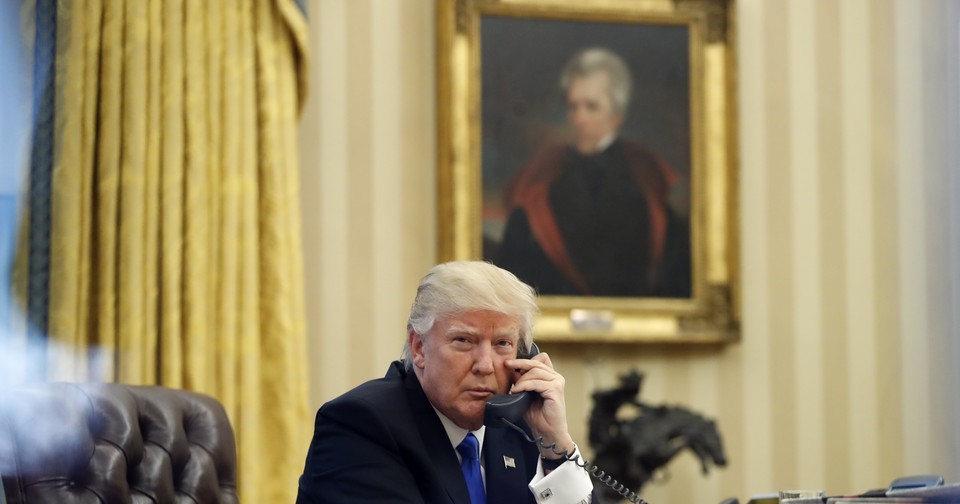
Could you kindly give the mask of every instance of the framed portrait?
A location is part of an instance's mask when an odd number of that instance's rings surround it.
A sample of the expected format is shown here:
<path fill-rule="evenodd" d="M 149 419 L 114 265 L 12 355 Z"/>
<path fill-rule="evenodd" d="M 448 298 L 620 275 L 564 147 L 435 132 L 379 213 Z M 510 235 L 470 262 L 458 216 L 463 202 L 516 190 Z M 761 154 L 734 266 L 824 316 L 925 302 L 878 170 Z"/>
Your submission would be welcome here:
<path fill-rule="evenodd" d="M 538 291 L 542 314 L 534 332 L 538 339 L 551 341 L 726 342 L 739 336 L 734 32 L 732 0 L 571 1 L 567 0 L 438 0 L 438 253 L 440 260 L 484 259 L 511 271 Z"/>

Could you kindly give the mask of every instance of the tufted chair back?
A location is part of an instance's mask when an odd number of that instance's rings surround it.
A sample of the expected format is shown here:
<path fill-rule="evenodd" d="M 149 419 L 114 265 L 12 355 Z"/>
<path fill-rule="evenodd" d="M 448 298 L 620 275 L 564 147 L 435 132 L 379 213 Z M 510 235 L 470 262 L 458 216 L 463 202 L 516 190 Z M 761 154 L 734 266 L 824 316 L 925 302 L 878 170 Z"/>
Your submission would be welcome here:
<path fill-rule="evenodd" d="M 50 383 L 0 392 L 0 474 L 8 504 L 75 503 L 236 503 L 236 452 L 233 432 L 223 406 L 211 397 L 197 393 L 160 387 L 113 384 Z"/>

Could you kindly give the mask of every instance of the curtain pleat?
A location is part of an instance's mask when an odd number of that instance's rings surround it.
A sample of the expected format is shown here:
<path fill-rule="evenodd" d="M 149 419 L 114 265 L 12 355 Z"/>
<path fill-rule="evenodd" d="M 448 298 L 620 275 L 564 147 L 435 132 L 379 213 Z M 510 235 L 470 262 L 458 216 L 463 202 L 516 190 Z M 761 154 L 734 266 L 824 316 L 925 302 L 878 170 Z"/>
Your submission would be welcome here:
<path fill-rule="evenodd" d="M 160 322 L 161 235 L 162 163 L 161 151 L 162 127 L 162 57 L 164 44 L 163 33 L 162 8 L 163 0 L 142 0 L 146 10 L 146 22 L 144 27 L 147 38 L 145 80 L 147 92 L 145 111 L 146 118 L 144 207 L 145 223 L 142 235 L 144 246 L 144 264 L 142 294 L 144 298 L 143 309 L 143 351 L 141 379 L 145 382 L 161 383 Z"/>
<path fill-rule="evenodd" d="M 296 40 L 290 36 L 289 26 L 271 3 L 257 2 L 256 30 L 257 37 L 258 87 L 260 96 L 276 96 L 276 101 L 261 100 L 258 109 L 260 145 L 260 188 L 261 192 L 260 249 L 264 255 L 261 265 L 261 296 L 265 297 L 261 311 L 264 324 L 290 336 L 262 346 L 268 358 L 263 360 L 264 386 L 270 388 L 264 396 L 263 408 L 269 415 L 266 420 L 272 425 L 280 426 L 278 441 L 291 447 L 307 441 L 298 419 L 310 416 L 303 402 L 304 410 L 293 410 L 279 406 L 296 404 L 294 397 L 298 390 L 276 386 L 285 383 L 306 383 L 305 361 L 294 356 L 305 347 L 303 296 L 290 296 L 294 292 L 303 292 L 302 261 L 284 260 L 289 257 L 299 257 L 301 250 L 297 170 L 282 169 L 286 166 L 298 166 L 296 121 L 298 112 L 297 55 Z M 302 467 L 302 461 L 276 452 L 265 453 L 269 465 L 279 467 L 283 473 L 296 475 Z M 264 502 L 281 502 L 287 490 L 278 484 L 265 489 Z M 291 303 L 282 305 L 265 299 L 288 299 Z M 274 365 L 281 362 L 291 363 L 287 366 Z M 292 3 L 276 2 L 291 7 Z"/>
<path fill-rule="evenodd" d="M 217 363 L 217 381 L 226 384 L 237 384 L 240 333 L 239 316 L 240 311 L 239 294 L 241 290 L 239 252 L 243 247 L 239 239 L 242 221 L 241 210 L 246 202 L 241 191 L 240 151 L 242 130 L 239 123 L 242 109 L 236 105 L 242 103 L 240 65 L 242 58 L 239 48 L 240 42 L 240 12 L 235 4 L 225 5 L 220 14 L 221 26 L 219 48 L 222 55 L 216 71 L 222 73 L 222 86 L 219 93 L 218 115 L 214 119 L 219 122 L 219 135 L 221 142 L 218 154 L 221 159 L 221 190 L 218 204 L 221 214 L 218 227 L 215 231 L 222 237 L 230 238 L 235 245 L 220 247 L 218 257 L 218 273 L 220 280 L 215 298 L 217 302 L 216 310 L 217 324 L 220 328 L 217 344 L 223 356 Z M 224 387 L 221 399 L 232 418 L 237 418 L 238 386 Z"/>
<path fill-rule="evenodd" d="M 123 0 L 105 0 L 103 7 L 99 61 L 100 70 L 99 87 L 87 89 L 91 93 L 97 93 L 89 98 L 97 101 L 97 128 L 94 133 L 96 153 L 93 178 L 93 224 L 94 258 L 91 264 L 95 272 L 94 285 L 91 294 L 94 299 L 93 313 L 96 319 L 95 333 L 101 350 L 107 353 L 102 363 L 106 375 L 118 380 L 116 353 L 122 350 L 120 343 L 121 334 L 117 318 L 119 301 L 118 296 L 120 265 L 118 259 L 119 235 L 122 230 L 119 215 L 119 206 L 121 175 L 120 167 L 122 120 L 121 116 L 123 72 Z M 71 171 L 74 163 L 68 158 L 57 159 L 57 170 Z M 67 58 L 61 58 L 65 65 L 71 64 Z M 55 185 L 55 192 L 59 194 L 63 190 Z M 61 38 L 68 46 L 71 39 Z M 59 218 L 53 215 L 54 222 Z"/>
<path fill-rule="evenodd" d="M 208 49 L 202 63 L 206 79 L 204 111 L 207 141 L 207 182 L 210 189 L 206 192 L 208 213 L 208 269 L 206 273 L 213 281 L 207 282 L 205 296 L 209 300 L 207 320 L 213 337 L 209 342 L 209 347 L 219 349 L 228 335 L 222 328 L 225 313 L 219 309 L 218 295 L 221 291 L 220 286 L 225 280 L 221 267 L 222 251 L 230 237 L 221 233 L 221 223 L 224 218 L 222 203 L 224 168 L 222 154 L 222 128 L 223 46 L 222 5 L 218 2 L 205 2 L 207 10 L 203 27 L 205 44 Z M 223 380 L 219 371 L 221 358 L 215 355 L 207 367 L 206 379 L 211 385 L 222 391 L 226 389 L 229 382 Z"/>
<path fill-rule="evenodd" d="M 182 53 L 184 49 L 183 16 L 183 0 L 162 0 L 161 98 L 160 127 L 161 134 L 160 213 L 162 217 L 160 221 L 160 343 L 160 382 L 172 387 L 184 386 L 183 359 L 183 328 L 182 319 L 183 297 L 182 282 L 184 202 L 183 189 L 184 126 L 183 84 L 184 74 Z"/>
<path fill-rule="evenodd" d="M 120 144 L 120 158 L 116 168 L 119 174 L 117 257 L 119 268 L 116 284 L 117 296 L 118 357 L 116 375 L 121 382 L 138 384 L 151 383 L 146 366 L 146 357 L 149 340 L 146 331 L 147 298 L 144 294 L 150 267 L 145 261 L 147 218 L 147 194 L 152 189 L 146 186 L 147 172 L 147 136 L 149 107 L 147 24 L 147 3 L 142 0 L 111 1 L 119 10 L 122 41 L 118 48 L 121 53 L 120 86 L 120 119 L 116 135 Z"/>
<path fill-rule="evenodd" d="M 97 226 L 95 213 L 97 149 L 98 102 L 101 65 L 100 58 L 104 18 L 103 7 L 100 1 L 92 0 L 87 2 L 59 4 L 57 49 L 55 113 L 55 158 L 52 179 L 51 223 L 50 312 L 50 345 L 48 370 L 51 380 L 102 380 L 111 377 L 112 352 L 109 345 L 111 337 L 102 334 L 98 323 L 104 315 L 95 304 L 98 297 L 97 269 L 93 267 L 96 246 L 94 230 Z"/>
<path fill-rule="evenodd" d="M 310 430 L 310 413 L 307 406 L 303 282 L 300 229 L 297 133 L 299 112 L 304 98 L 306 23 L 294 0 L 62 0 L 58 2 L 55 139 L 53 174 L 50 309 L 50 346 L 76 350 L 49 353 L 49 378 L 61 380 L 102 380 L 185 388 L 213 395 L 224 404 L 236 432 L 239 461 L 239 493 L 245 502 L 293 502 Z"/>
<path fill-rule="evenodd" d="M 209 271 L 209 258 L 206 240 L 209 236 L 209 208 L 207 196 L 211 188 L 208 181 L 206 118 L 205 109 L 207 105 L 206 86 L 203 61 L 205 52 L 203 27 L 205 15 L 205 0 L 185 0 L 184 5 L 184 37 L 187 43 L 183 45 L 184 77 L 185 136 L 183 166 L 183 183 L 184 205 L 183 211 L 184 243 L 183 273 L 185 280 L 183 287 L 184 299 L 183 303 L 185 387 L 196 390 L 204 391 L 212 385 L 208 376 L 211 366 L 204 360 L 208 353 L 205 348 L 207 340 L 191 337 L 196 334 L 214 335 L 208 329 L 208 317 L 210 313 L 206 282 L 191 281 L 198 278 L 207 278 Z"/>

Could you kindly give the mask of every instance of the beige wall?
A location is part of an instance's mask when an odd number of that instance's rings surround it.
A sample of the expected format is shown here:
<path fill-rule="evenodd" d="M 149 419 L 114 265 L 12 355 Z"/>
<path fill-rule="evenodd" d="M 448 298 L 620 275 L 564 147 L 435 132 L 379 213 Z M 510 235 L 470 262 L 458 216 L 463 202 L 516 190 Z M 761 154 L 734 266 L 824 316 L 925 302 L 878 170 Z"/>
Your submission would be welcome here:
<path fill-rule="evenodd" d="M 960 204 L 950 196 L 960 195 L 959 4 L 948 0 L 741 0 L 738 5 L 739 49 L 743 330 L 741 342 L 723 347 L 543 345 L 566 376 L 573 433 L 585 446 L 590 391 L 615 384 L 617 375 L 635 367 L 647 374 L 641 397 L 647 402 L 682 404 L 719 420 L 731 466 L 702 477 L 692 455 L 682 455 L 670 465 L 671 480 L 643 491 L 651 502 L 716 502 L 723 498 L 787 488 L 821 488 L 833 494 L 882 486 L 898 475 L 932 472 L 960 480 L 960 308 Z M 380 376 L 401 350 L 405 317 L 419 276 L 435 262 L 435 50 L 432 0 L 311 0 L 311 90 L 302 130 L 303 188 L 312 401 L 315 407 L 365 379 Z"/>

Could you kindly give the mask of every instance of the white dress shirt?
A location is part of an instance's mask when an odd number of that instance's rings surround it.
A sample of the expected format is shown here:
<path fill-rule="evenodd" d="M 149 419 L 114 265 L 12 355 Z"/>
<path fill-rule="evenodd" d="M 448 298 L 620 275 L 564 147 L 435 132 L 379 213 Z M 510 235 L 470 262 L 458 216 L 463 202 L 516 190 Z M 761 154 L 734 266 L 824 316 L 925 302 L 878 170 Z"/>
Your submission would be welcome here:
<path fill-rule="evenodd" d="M 539 504 L 586 504 L 590 502 L 593 486 L 589 475 L 585 469 L 573 462 L 568 460 L 548 474 L 544 474 L 542 462 L 538 456 L 537 471 L 528 486 Z M 481 473 L 486 486 L 483 446 L 485 426 L 475 431 L 469 431 L 458 426 L 451 420 L 434 408 L 443 425 L 451 444 L 460 461 L 461 456 L 455 449 L 463 440 L 469 432 L 473 432 L 479 443 L 480 449 Z M 574 456 L 579 456 L 579 449 L 575 446 Z"/>

